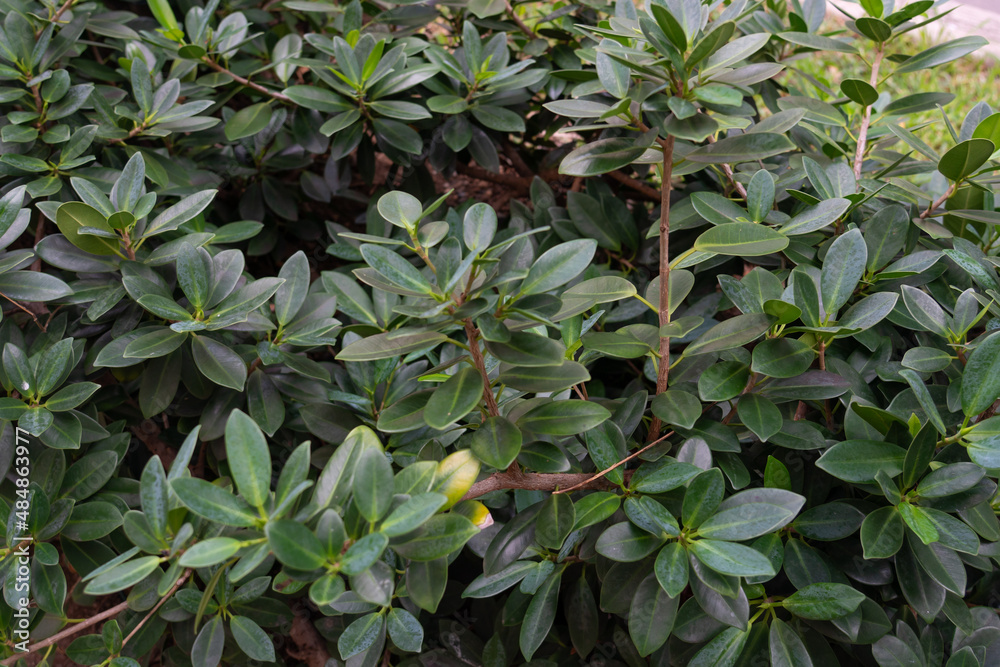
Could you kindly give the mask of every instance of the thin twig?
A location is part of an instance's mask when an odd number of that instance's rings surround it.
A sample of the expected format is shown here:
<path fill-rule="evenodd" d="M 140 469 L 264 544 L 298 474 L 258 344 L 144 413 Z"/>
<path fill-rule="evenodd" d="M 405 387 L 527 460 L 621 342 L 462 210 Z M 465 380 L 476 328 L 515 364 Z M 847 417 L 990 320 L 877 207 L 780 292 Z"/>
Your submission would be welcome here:
<path fill-rule="evenodd" d="M 865 109 L 860 128 L 854 162 L 854 174 L 856 182 L 856 191 L 860 192 L 860 183 L 862 168 L 864 157 L 867 147 L 867 136 L 870 124 L 872 107 L 869 104 Z M 884 53 L 884 46 L 880 43 L 873 59 L 870 82 L 873 88 L 877 83 L 879 71 Z"/>
<path fill-rule="evenodd" d="M 929 207 L 923 212 L 919 216 L 920 219 L 926 219 L 953 194 L 957 186 L 953 183 L 949 187 L 943 195 L 931 203 Z"/>
<path fill-rule="evenodd" d="M 76 0 L 67 0 L 57 11 L 52 18 L 52 22 L 56 22 L 60 19 L 64 12 L 68 10 L 75 1 Z"/>
<path fill-rule="evenodd" d="M 618 171 L 613 171 L 606 174 L 610 178 L 636 191 L 636 192 L 653 201 L 659 201 L 661 196 L 659 191 L 654 188 L 643 183 Z"/>
<path fill-rule="evenodd" d="M 208 57 L 205 57 L 201 60 L 210 67 L 218 72 L 226 74 L 239 83 L 276 100 L 286 103 L 292 103 L 291 98 L 279 92 L 273 91 L 234 73 Z"/>
<path fill-rule="evenodd" d="M 721 169 L 740 196 L 746 201 L 747 196 L 747 192 L 744 186 L 735 179 L 734 172 L 730 164 L 725 163 L 721 164 Z"/>
<path fill-rule="evenodd" d="M 654 446 L 675 434 L 671 431 L 661 437 L 647 444 L 635 452 L 602 471 L 593 475 L 573 486 L 554 491 L 555 494 L 567 493 L 584 487 L 598 479 L 602 479 L 610 472 L 631 460 L 639 456 Z"/>
<path fill-rule="evenodd" d="M 535 39 L 539 36 L 528 26 L 524 22 L 516 13 L 510 1 L 511 0 L 506 0 L 505 4 L 507 13 L 521 31 L 531 39 Z"/>
<path fill-rule="evenodd" d="M 26 656 L 53 645 L 87 628 L 97 624 L 122 612 L 128 607 L 128 601 L 121 603 L 86 620 L 62 631 L 48 638 L 30 646 L 26 652 L 20 652 L 0 662 L 0 666 L 6 667 L 15 663 Z"/>
<path fill-rule="evenodd" d="M 0 297 L 8 300 L 9 301 L 21 310 L 29 315 L 37 326 L 44 332 L 46 328 L 38 322 L 37 316 L 33 312 L 17 301 L 5 294 L 0 291 Z"/>
<path fill-rule="evenodd" d="M 498 490 L 513 489 L 548 491 L 552 492 L 558 489 L 567 487 L 582 488 L 579 484 L 594 480 L 585 485 L 587 489 L 611 489 L 615 486 L 605 479 L 601 478 L 594 479 L 594 475 L 590 473 L 524 473 L 519 470 L 510 470 L 495 473 L 486 478 L 475 483 L 465 495 L 464 500 L 476 498 Z"/>
<path fill-rule="evenodd" d="M 108 140 L 108 143 L 123 143 L 133 138 L 140 133 L 145 129 L 145 124 L 136 126 L 130 131 L 126 137 L 120 138 L 113 138 Z"/>
<path fill-rule="evenodd" d="M 178 579 L 168 591 L 135 627 L 124 639 L 122 643 L 123 648 L 128 642 L 158 610 L 188 579 L 192 571 L 191 569 L 187 569 Z"/>

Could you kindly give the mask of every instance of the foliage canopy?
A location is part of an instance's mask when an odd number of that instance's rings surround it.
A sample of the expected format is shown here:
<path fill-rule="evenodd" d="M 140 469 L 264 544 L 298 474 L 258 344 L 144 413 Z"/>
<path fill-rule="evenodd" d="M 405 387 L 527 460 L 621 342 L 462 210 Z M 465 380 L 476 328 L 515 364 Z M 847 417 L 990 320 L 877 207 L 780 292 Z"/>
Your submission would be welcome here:
<path fill-rule="evenodd" d="M 1000 550 L 1000 332 L 1000 217 L 994 197 L 1000 117 L 987 103 L 954 111 L 948 91 L 889 95 L 886 80 L 965 58 L 984 42 L 967 36 L 914 53 L 896 51 L 902 36 L 927 22 L 933 3 L 862 0 L 842 32 L 824 32 L 825 0 L 584 0 L 574 3 L 445 2 L 150 2 L 133 13 L 95 2 L 21 0 L 3 5 L 0 35 L 0 292 L 10 306 L 0 325 L 0 455 L 4 585 L 0 637 L 14 642 L 18 546 L 30 536 L 33 652 L 59 632 L 74 636 L 65 653 L 79 665 L 208 667 L 252 664 L 559 665 L 601 659 L 624 665 L 994 665 L 1000 663 L 996 587 Z M 858 57 L 871 76 L 801 89 L 786 71 L 826 50 Z M 910 118 L 936 109 L 953 145 L 938 155 Z M 70 603 L 115 608 L 103 626 L 70 624 Z M 454 194 L 482 183 L 513 195 L 484 202 Z"/>

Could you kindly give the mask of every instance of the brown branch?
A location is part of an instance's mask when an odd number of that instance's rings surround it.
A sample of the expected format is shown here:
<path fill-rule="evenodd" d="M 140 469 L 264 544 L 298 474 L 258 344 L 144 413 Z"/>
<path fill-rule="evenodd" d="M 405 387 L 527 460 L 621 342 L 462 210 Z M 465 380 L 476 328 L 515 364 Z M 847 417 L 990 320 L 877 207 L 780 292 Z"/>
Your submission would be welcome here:
<path fill-rule="evenodd" d="M 188 579 L 192 571 L 191 569 L 187 569 L 178 579 L 168 591 L 135 627 L 124 639 L 121 646 L 124 647 L 133 636 L 137 634 L 142 627 L 158 610 Z"/>
<path fill-rule="evenodd" d="M 52 18 L 52 22 L 55 22 L 59 20 L 63 14 L 63 13 L 67 11 L 76 0 L 67 0 L 57 11 Z"/>
<path fill-rule="evenodd" d="M 956 188 L 956 184 L 952 183 L 943 195 L 931 203 L 927 209 L 919 215 L 919 219 L 926 219 L 953 194 Z"/>
<path fill-rule="evenodd" d="M 608 473 L 640 455 L 661 442 L 673 435 L 673 430 L 646 445 L 613 465 L 588 478 L 573 486 L 555 491 L 556 494 L 566 493 L 586 487 L 590 484 L 604 478 Z"/>
<path fill-rule="evenodd" d="M 515 169 L 521 176 L 532 179 L 535 174 L 535 170 L 531 169 L 524 160 L 515 146 L 508 141 L 503 143 L 502 148 L 504 153 L 508 158 Z"/>
<path fill-rule="evenodd" d="M 289 635 L 294 648 L 289 646 L 287 650 L 289 656 L 304 663 L 309 667 L 324 667 L 330 658 L 326 646 L 326 642 L 314 626 L 308 614 L 295 613 Z"/>
<path fill-rule="evenodd" d="M 30 654 L 53 645 L 87 628 L 97 624 L 122 612 L 129 606 L 127 600 L 86 620 L 62 631 L 48 638 L 30 646 L 26 652 L 20 652 L 0 662 L 0 666 L 6 667 L 15 663 Z"/>
<path fill-rule="evenodd" d="M 46 329 L 38 320 L 36 314 L 17 301 L 0 291 L 0 297 L 6 299 L 16 306 L 16 307 L 29 315 L 37 326 L 44 332 Z"/>
<path fill-rule="evenodd" d="M 860 128 L 853 168 L 856 184 L 856 191 L 860 193 L 860 183 L 862 168 L 864 157 L 867 147 L 867 136 L 870 124 L 872 107 L 869 104 L 865 109 Z M 874 88 L 878 82 L 878 76 L 880 67 L 884 53 L 884 45 L 880 43 L 873 60 L 870 80 L 870 84 Z"/>
<path fill-rule="evenodd" d="M 497 472 L 482 480 L 475 483 L 462 499 L 473 499 L 494 491 L 509 489 L 517 489 L 547 491 L 555 491 L 562 488 L 612 489 L 616 486 L 602 477 L 596 477 L 591 473 L 533 473 L 511 472 Z"/>
<path fill-rule="evenodd" d="M 720 165 L 723 172 L 739 194 L 745 201 L 747 197 L 747 192 L 744 186 L 735 179 L 734 172 L 730 164 L 724 163 Z"/>
<path fill-rule="evenodd" d="M 610 178 L 636 191 L 636 192 L 653 201 L 660 201 L 661 193 L 654 188 L 643 183 L 618 171 L 613 171 L 606 174 Z"/>
<path fill-rule="evenodd" d="M 108 142 L 111 143 L 123 143 L 133 138 L 140 133 L 145 129 L 145 124 L 143 124 L 133 128 L 126 137 L 109 139 Z"/>
<path fill-rule="evenodd" d="M 202 61 L 218 72 L 226 74 L 239 83 L 276 100 L 286 103 L 292 103 L 292 99 L 281 93 L 269 89 L 236 74 L 209 58 L 205 56 Z"/>
<path fill-rule="evenodd" d="M 539 36 L 528 26 L 524 22 L 516 13 L 510 1 L 511 0 L 506 0 L 505 4 L 507 13 L 520 30 L 531 39 L 535 39 Z"/>
<path fill-rule="evenodd" d="M 660 328 L 670 323 L 670 287 L 669 283 L 670 271 L 669 237 L 670 231 L 670 202 L 674 137 L 669 135 L 663 146 L 663 161 L 659 239 L 660 258 L 659 262 L 660 276 L 658 313 Z M 657 395 L 665 392 L 668 386 L 670 362 L 670 337 L 661 336 L 660 340 L 657 379 Z M 662 424 L 659 417 L 654 416 L 650 426 L 648 439 L 656 442 Z"/>
<path fill-rule="evenodd" d="M 465 331 L 471 355 L 474 363 L 482 379 L 487 409 L 490 415 L 496 417 L 500 414 L 497 402 L 492 389 L 482 353 L 479 347 L 479 339 L 478 332 L 471 319 L 470 317 L 464 320 Z"/>
<path fill-rule="evenodd" d="M 457 172 L 477 179 L 517 188 L 527 191 L 530 187 L 531 183 L 531 179 L 510 174 L 497 173 L 491 172 L 481 167 L 474 165 L 468 165 L 461 163 L 457 163 L 456 168 Z"/>

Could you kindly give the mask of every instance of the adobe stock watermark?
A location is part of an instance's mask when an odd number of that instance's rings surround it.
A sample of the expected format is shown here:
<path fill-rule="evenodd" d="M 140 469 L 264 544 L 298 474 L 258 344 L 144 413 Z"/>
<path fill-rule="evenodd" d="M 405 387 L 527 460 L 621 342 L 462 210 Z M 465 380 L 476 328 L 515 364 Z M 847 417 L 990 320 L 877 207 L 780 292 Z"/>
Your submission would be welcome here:
<path fill-rule="evenodd" d="M 31 563 L 30 548 L 33 539 L 29 532 L 28 522 L 31 504 L 31 492 L 29 488 L 30 464 L 27 431 L 18 427 L 16 431 L 16 440 L 15 455 L 12 468 L 15 478 L 16 496 L 14 529 L 11 542 L 13 546 L 12 556 L 16 557 L 15 591 L 18 595 L 12 621 L 11 635 L 15 638 L 14 649 L 19 652 L 27 652 L 29 643 L 31 583 Z"/>

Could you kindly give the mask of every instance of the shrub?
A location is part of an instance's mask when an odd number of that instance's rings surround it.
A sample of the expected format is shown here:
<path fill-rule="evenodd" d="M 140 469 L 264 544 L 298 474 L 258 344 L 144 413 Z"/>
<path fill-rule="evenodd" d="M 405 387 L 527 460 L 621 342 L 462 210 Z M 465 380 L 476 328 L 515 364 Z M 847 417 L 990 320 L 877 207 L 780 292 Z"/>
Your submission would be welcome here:
<path fill-rule="evenodd" d="M 983 44 L 965 37 L 912 54 L 894 51 L 931 6 L 865 0 L 842 34 L 821 34 L 825 2 L 663 0 L 540 4 L 281 1 L 203 5 L 152 0 L 137 13 L 71 0 L 5 5 L 0 47 L 1 93 L 0 293 L 10 305 L 1 326 L 0 462 L 6 546 L 2 634 L 11 665 L 28 646 L 17 622 L 25 614 L 35 651 L 89 665 L 348 664 L 503 665 L 604 661 L 628 665 L 997 664 L 1000 647 L 996 600 L 1000 369 L 998 223 L 993 187 L 1000 117 L 983 101 L 956 123 L 949 92 L 886 93 L 888 78 L 953 62 Z M 803 90 L 784 71 L 824 50 L 863 61 L 869 76 Z M 939 156 L 907 118 L 937 109 L 954 146 Z M 479 203 L 465 197 L 483 182 L 512 196 Z M 24 607 L 20 556 L 30 541 L 30 606 Z"/>

